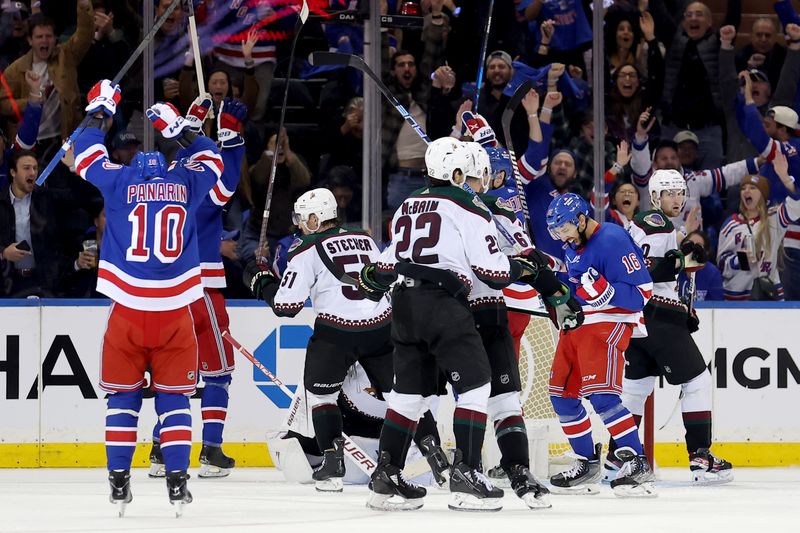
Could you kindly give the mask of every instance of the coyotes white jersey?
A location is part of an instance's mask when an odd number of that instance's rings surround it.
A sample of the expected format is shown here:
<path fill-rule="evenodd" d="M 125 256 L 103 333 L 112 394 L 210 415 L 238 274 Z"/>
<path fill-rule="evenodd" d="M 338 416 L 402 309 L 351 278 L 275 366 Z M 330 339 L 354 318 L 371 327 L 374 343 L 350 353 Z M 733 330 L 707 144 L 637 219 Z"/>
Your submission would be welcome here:
<path fill-rule="evenodd" d="M 650 264 L 650 258 L 660 258 L 665 256 L 668 251 L 678 249 L 677 232 L 669 217 L 657 210 L 639 212 L 634 218 L 628 230 L 635 243 L 641 248 L 646 261 Z M 678 284 L 677 279 L 667 282 L 653 282 L 653 296 L 679 301 Z"/>
<path fill-rule="evenodd" d="M 355 286 L 340 281 L 341 276 L 346 273 L 355 279 L 364 265 L 376 262 L 379 257 L 379 250 L 375 242 L 364 230 L 337 227 L 329 230 L 297 238 L 288 250 L 287 266 L 274 299 L 274 312 L 280 316 L 293 316 L 302 309 L 306 300 L 310 296 L 314 310 L 318 314 L 316 322 L 339 329 L 352 330 L 374 329 L 388 323 L 391 318 L 391 307 L 386 299 L 376 302 L 367 299 L 358 292 Z M 331 269 L 337 270 L 335 276 Z M 321 252 L 326 258 L 320 257 Z"/>
<path fill-rule="evenodd" d="M 416 191 L 402 203 L 395 213 L 391 224 L 392 242 L 382 253 L 376 266 L 379 271 L 394 272 L 394 265 L 402 260 L 435 269 L 452 271 L 471 290 L 473 273 L 479 280 L 499 288 L 511 282 L 511 264 L 506 255 L 502 253 L 497 231 L 487 207 L 478 197 L 454 186 L 425 187 Z"/>

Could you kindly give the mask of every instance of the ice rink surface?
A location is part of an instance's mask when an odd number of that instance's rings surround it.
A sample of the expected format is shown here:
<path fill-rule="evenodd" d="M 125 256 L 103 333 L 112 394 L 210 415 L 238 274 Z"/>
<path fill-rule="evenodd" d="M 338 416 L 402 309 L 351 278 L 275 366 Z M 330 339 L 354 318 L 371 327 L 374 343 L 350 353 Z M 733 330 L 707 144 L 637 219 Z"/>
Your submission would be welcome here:
<path fill-rule="evenodd" d="M 193 474 L 189 485 L 195 500 L 178 520 L 169 504 L 164 481 L 149 479 L 145 468 L 132 471 L 133 500 L 122 519 L 116 517 L 116 507 L 109 503 L 104 469 L 0 469 L 0 532 L 108 532 L 112 531 L 175 532 L 195 531 L 221 533 L 286 531 L 324 533 L 354 532 L 451 533 L 478 531 L 486 533 L 555 533 L 582 532 L 590 533 L 723 532 L 772 533 L 800 531 L 800 468 L 738 468 L 735 482 L 717 487 L 691 487 L 688 482 L 688 469 L 659 469 L 659 497 L 651 500 L 620 500 L 607 487 L 597 496 L 551 496 L 552 510 L 531 511 L 508 489 L 503 510 L 497 513 L 466 513 L 447 510 L 448 492 L 432 488 L 421 511 L 381 513 L 365 509 L 367 487 L 345 486 L 345 493 L 332 495 L 318 494 L 312 486 L 287 484 L 276 469 L 241 468 L 225 479 L 201 480 Z"/>

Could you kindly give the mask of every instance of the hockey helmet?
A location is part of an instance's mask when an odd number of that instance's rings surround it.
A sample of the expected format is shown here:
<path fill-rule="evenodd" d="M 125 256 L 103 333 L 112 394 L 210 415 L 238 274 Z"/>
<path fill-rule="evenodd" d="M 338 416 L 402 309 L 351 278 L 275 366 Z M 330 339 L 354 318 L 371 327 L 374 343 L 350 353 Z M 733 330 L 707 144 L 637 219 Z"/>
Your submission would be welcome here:
<path fill-rule="evenodd" d="M 435 140 L 428 145 L 425 155 L 425 162 L 429 178 L 450 182 L 454 185 L 459 187 L 463 186 L 465 178 L 461 177 L 461 181 L 456 181 L 455 173 L 458 171 L 465 175 L 468 168 L 474 164 L 474 159 L 470 152 L 464 147 L 464 143 L 450 137 L 444 137 Z"/>
<path fill-rule="evenodd" d="M 661 193 L 665 191 L 678 191 L 682 192 L 684 197 L 681 206 L 681 210 L 685 203 L 687 188 L 685 179 L 681 172 L 673 169 L 660 169 L 654 171 L 649 180 L 649 192 L 652 205 L 660 210 L 661 206 Z"/>
<path fill-rule="evenodd" d="M 338 206 L 335 196 L 329 189 L 323 188 L 317 188 L 303 194 L 295 201 L 292 217 L 293 223 L 311 233 L 318 231 L 323 222 L 337 220 Z M 313 229 L 308 226 L 309 219 L 312 214 L 317 216 L 317 226 Z"/>
<path fill-rule="evenodd" d="M 492 177 L 492 181 L 502 177 L 504 185 L 508 180 L 512 179 L 513 173 L 513 169 L 509 153 L 506 148 L 499 146 L 489 146 L 484 147 L 490 159 Z M 504 171 L 504 175 L 500 173 Z"/>
<path fill-rule="evenodd" d="M 135 166 L 139 171 L 141 176 L 146 179 L 158 177 L 163 178 L 167 173 L 168 167 L 164 156 L 161 152 L 155 151 L 149 152 L 137 152 L 132 161 L 132 166 Z"/>
<path fill-rule="evenodd" d="M 464 142 L 463 144 L 472 156 L 474 164 L 470 166 L 466 173 L 467 177 L 479 179 L 481 184 L 481 188 L 478 192 L 484 193 L 491 189 L 491 165 L 489 157 L 485 149 L 478 142 Z"/>
<path fill-rule="evenodd" d="M 579 215 L 583 215 L 588 218 L 590 214 L 590 208 L 587 202 L 580 196 L 574 193 L 566 193 L 555 198 L 551 202 L 546 213 L 546 221 L 548 230 L 553 239 L 557 240 L 561 240 L 560 229 L 569 224 L 579 227 L 580 222 Z"/>

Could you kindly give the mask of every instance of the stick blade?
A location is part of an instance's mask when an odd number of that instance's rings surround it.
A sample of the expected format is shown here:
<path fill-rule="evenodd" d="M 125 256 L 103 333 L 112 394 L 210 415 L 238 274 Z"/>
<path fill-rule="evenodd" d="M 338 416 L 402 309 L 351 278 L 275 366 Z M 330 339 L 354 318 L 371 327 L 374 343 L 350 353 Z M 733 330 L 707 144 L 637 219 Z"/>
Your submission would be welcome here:
<path fill-rule="evenodd" d="M 356 57 L 350 54 L 336 52 L 316 51 L 310 55 L 310 61 L 313 66 L 333 66 L 337 65 L 348 66 L 355 66 L 351 64 L 353 59 L 357 59 Z"/>
<path fill-rule="evenodd" d="M 502 115 L 502 122 L 510 121 L 516 109 L 519 105 L 521 101 L 533 87 L 531 80 L 526 80 L 521 84 L 519 85 L 507 103 Z"/>

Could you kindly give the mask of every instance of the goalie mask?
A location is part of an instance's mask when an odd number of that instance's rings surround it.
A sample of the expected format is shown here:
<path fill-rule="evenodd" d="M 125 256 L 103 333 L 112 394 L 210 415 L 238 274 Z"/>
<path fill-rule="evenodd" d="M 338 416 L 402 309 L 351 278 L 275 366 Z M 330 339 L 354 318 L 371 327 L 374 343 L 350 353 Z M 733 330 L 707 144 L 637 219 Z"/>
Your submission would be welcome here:
<path fill-rule="evenodd" d="M 459 187 L 463 186 L 467 169 L 474 164 L 473 157 L 465 147 L 463 143 L 450 137 L 444 137 L 435 140 L 428 145 L 425 155 L 425 161 L 427 173 L 430 178 L 448 182 Z M 455 176 L 457 172 L 463 176 Z"/>
<path fill-rule="evenodd" d="M 676 194 L 684 196 L 680 205 L 681 211 L 685 205 L 687 188 L 685 179 L 681 172 L 671 169 L 661 169 L 653 172 L 649 181 L 649 192 L 652 205 L 658 209 L 662 209 L 661 202 L 661 193 L 667 191 L 676 191 Z"/>
<path fill-rule="evenodd" d="M 318 188 L 307 192 L 300 196 L 295 203 L 292 215 L 292 220 L 294 224 L 311 234 L 318 231 L 323 222 L 325 222 L 337 219 L 338 209 L 338 205 L 335 197 L 331 191 L 325 188 Z M 311 215 L 316 215 L 316 222 L 313 227 L 309 227 Z"/>
<path fill-rule="evenodd" d="M 491 189 L 491 165 L 489 156 L 484 148 L 479 144 L 475 142 L 463 142 L 464 146 L 471 155 L 474 162 L 465 173 L 468 178 L 480 179 L 480 189 L 474 192 L 485 193 Z"/>

